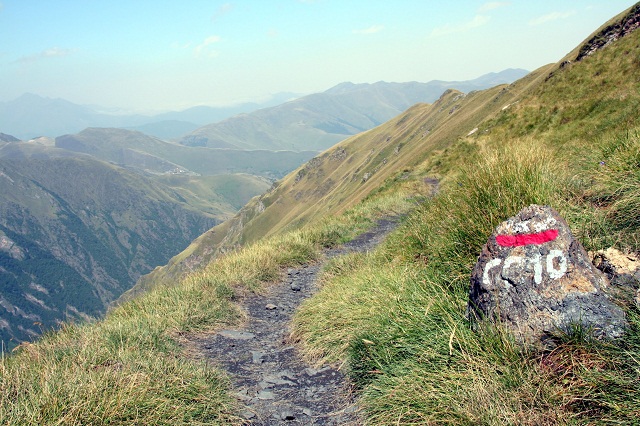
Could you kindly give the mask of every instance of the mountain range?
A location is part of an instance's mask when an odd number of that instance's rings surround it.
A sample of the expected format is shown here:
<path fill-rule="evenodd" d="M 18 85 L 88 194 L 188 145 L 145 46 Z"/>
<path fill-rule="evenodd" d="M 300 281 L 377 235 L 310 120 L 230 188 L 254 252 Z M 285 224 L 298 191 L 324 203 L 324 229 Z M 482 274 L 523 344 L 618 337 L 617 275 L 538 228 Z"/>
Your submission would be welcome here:
<path fill-rule="evenodd" d="M 0 271 L 2 279 L 0 336 L 4 342 L 28 340 L 63 320 L 85 319 L 102 314 L 108 303 L 125 291 L 140 275 L 163 263 L 174 254 L 176 247 L 185 246 L 195 237 L 223 218 L 191 208 L 177 191 L 155 183 L 138 174 L 120 169 L 86 155 L 74 155 L 54 148 L 27 147 L 14 143 L 0 147 Z"/>
<path fill-rule="evenodd" d="M 324 92 L 305 96 L 274 107 L 261 109 L 249 114 L 242 114 L 199 128 L 179 139 L 178 143 L 191 146 L 203 146 L 219 148 L 229 148 L 291 150 L 323 150 L 350 136 L 370 129 L 392 118 L 416 103 L 432 103 L 446 90 L 452 88 L 465 92 L 489 88 L 500 84 L 512 82 L 528 73 L 521 69 L 509 69 L 498 73 L 490 73 L 473 80 L 453 82 L 442 81 L 398 83 L 379 82 L 372 84 L 342 83 Z"/>
<path fill-rule="evenodd" d="M 81 320 L 102 315 L 110 303 L 133 285 L 139 276 L 162 264 L 204 231 L 230 217 L 252 197 L 265 191 L 272 184 L 270 179 L 246 173 L 190 174 L 161 158 L 148 159 L 139 151 L 140 161 L 132 161 L 124 167 L 94 155 L 55 147 L 54 141 L 44 138 L 25 143 L 4 134 L 0 147 L 0 274 L 2 286 L 0 294 L 0 336 L 6 348 L 32 338 L 64 321 Z M 266 174 L 279 174 L 299 164 L 303 157 L 297 156 L 279 162 L 277 152 L 271 155 L 256 155 Z M 114 129 L 129 135 L 132 149 L 146 137 L 136 132 Z M 271 173 L 265 163 L 270 159 L 274 162 Z M 200 156 L 203 161 L 217 156 Z M 109 142 L 106 131 L 101 140 Z M 224 171 L 232 167 L 230 159 Z M 235 164 L 247 161 L 241 157 Z"/>
<path fill-rule="evenodd" d="M 68 151 L 89 154 L 96 158 L 126 167 L 130 167 L 154 174 L 167 174 L 212 175 L 244 173 L 275 179 L 281 178 L 300 164 L 317 154 L 317 151 L 305 150 L 296 152 L 286 151 L 231 149 L 214 149 L 203 147 L 190 147 L 164 141 L 137 131 L 113 128 L 88 128 L 77 134 L 60 136 L 55 139 L 55 146 Z"/>
<path fill-rule="evenodd" d="M 115 127 L 141 131 L 165 139 L 175 138 L 200 126 L 221 120 L 230 116 L 280 104 L 297 96 L 292 93 L 280 93 L 261 103 L 245 103 L 224 107 L 197 106 L 182 111 L 168 112 L 152 115 L 132 114 L 116 110 L 111 110 L 96 106 L 79 105 L 60 98 L 51 99 L 30 93 L 26 93 L 12 101 L 0 102 L 0 130 L 25 141 L 39 136 L 55 137 L 65 134 L 78 132 L 88 127 Z"/>
<path fill-rule="evenodd" d="M 152 115 L 130 114 L 94 106 L 78 105 L 63 99 L 51 99 L 27 93 L 12 101 L 0 102 L 0 130 L 24 140 L 42 136 L 53 137 L 79 132 L 88 127 L 114 127 L 139 131 L 165 140 L 178 139 L 188 134 L 182 141 L 188 145 L 260 149 L 317 150 L 319 146 L 311 141 L 305 144 L 298 143 L 290 144 L 289 140 L 306 137 L 310 130 L 291 128 L 293 132 L 286 141 L 278 144 L 266 143 L 282 136 L 283 130 L 271 127 L 262 130 L 269 135 L 247 143 L 238 143 L 249 131 L 255 133 L 255 123 L 250 130 L 237 129 L 241 134 L 234 134 L 233 129 L 239 126 L 228 123 L 224 124 L 224 136 L 229 138 L 229 142 L 222 142 L 219 137 L 213 142 L 206 144 L 202 140 L 209 130 L 199 128 L 238 115 L 242 124 L 246 119 L 245 115 L 263 109 L 278 106 L 278 110 L 259 114 L 256 119 L 271 122 L 290 122 L 297 119 L 309 121 L 308 112 L 299 116 L 289 108 L 280 109 L 282 104 L 302 96 L 288 92 L 272 95 L 267 101 L 259 103 L 246 103 L 225 107 L 196 106 L 185 110 Z M 463 91 L 486 88 L 494 85 L 513 81 L 524 74 L 525 70 L 506 70 L 499 73 L 491 73 L 471 81 L 455 82 L 434 81 L 427 83 L 388 83 L 380 82 L 373 85 L 344 83 L 322 94 L 314 94 L 300 105 L 315 116 L 310 124 L 319 128 L 311 133 L 321 132 L 320 137 L 336 142 L 357 129 L 370 128 L 391 117 L 415 102 L 433 102 L 445 88 L 455 87 Z M 341 122 L 335 118 L 342 113 L 348 114 L 342 119 L 349 123 Z M 341 103 L 347 103 L 346 109 L 338 110 Z M 346 124 L 347 133 L 341 134 Z M 332 99 L 328 105 L 325 98 Z M 328 132 L 331 136 L 322 136 Z"/>
<path fill-rule="evenodd" d="M 410 104 L 429 98 L 450 85 L 472 89 L 516 78 L 523 70 L 508 70 L 468 82 L 341 84 L 326 91 L 277 106 L 239 115 L 221 122 L 238 130 L 226 135 L 230 142 L 217 144 L 225 147 L 189 146 L 163 140 L 136 130 L 110 127 L 89 127 L 77 133 L 35 138 L 25 141 L 4 133 L 0 137 L 0 164 L 2 176 L 0 269 L 4 289 L 0 305 L 4 307 L 0 334 L 7 347 L 28 339 L 63 321 L 100 316 L 112 301 L 131 288 L 140 276 L 163 264 L 211 226 L 230 218 L 253 197 L 266 191 L 272 183 L 314 156 L 327 140 L 339 139 L 357 131 L 366 130 Z M 26 95 L 6 105 L 2 118 L 24 126 L 28 117 L 43 117 L 33 126 L 81 126 L 95 122 L 110 124 L 132 124 L 148 117 L 110 115 L 62 100 Z M 297 126 L 288 137 L 301 141 L 287 150 L 285 139 L 277 144 L 249 140 L 244 144 L 237 143 L 255 121 L 268 117 L 273 126 L 262 132 L 275 141 L 292 120 L 308 120 L 310 114 L 324 122 L 322 144 L 305 138 L 309 126 Z M 183 119 L 196 121 L 213 119 L 216 114 L 231 114 L 259 106 L 246 103 L 235 110 L 202 107 L 152 117 L 154 126 L 163 123 L 176 130 Z M 332 117 L 340 117 L 340 127 Z"/>
<path fill-rule="evenodd" d="M 408 178 L 429 159 L 442 157 L 454 142 L 491 133 L 492 120 L 499 120 L 513 110 L 526 98 L 531 98 L 549 80 L 571 65 L 579 55 L 580 49 L 595 51 L 604 44 L 599 37 L 570 52 L 560 63 L 544 66 L 509 84 L 500 85 L 484 90 L 473 90 L 468 93 L 448 88 L 434 103 L 417 103 L 398 115 L 373 129 L 348 138 L 324 151 L 278 182 L 266 193 L 253 199 L 233 218 L 207 231 L 167 264 L 140 278 L 137 284 L 122 297 L 126 300 L 158 284 L 168 284 L 179 281 L 184 274 L 210 262 L 219 255 L 242 246 L 258 242 L 262 239 L 310 224 L 340 213 L 356 205 L 380 189 Z M 598 109 L 607 102 L 607 92 L 601 92 L 589 107 L 601 112 L 597 119 L 604 123 L 616 115 L 626 116 L 638 102 L 623 102 L 617 110 L 610 108 L 610 117 Z M 256 112 L 247 120 L 252 121 L 254 116 L 273 113 L 280 108 L 292 109 L 309 101 L 307 96 L 271 109 Z M 579 94 L 569 93 L 565 87 L 561 93 L 554 93 L 561 101 L 555 101 L 569 109 Z M 346 82 L 323 93 L 343 94 L 357 91 L 357 86 Z M 427 192 L 437 177 L 427 177 L 417 183 Z M 212 128 L 242 119 L 235 117 L 202 129 Z M 619 84 L 620 91 L 625 93 L 634 89 L 622 89 L 629 84 Z M 389 83 L 380 83 L 379 88 L 387 87 Z M 585 88 L 581 82 L 574 87 Z"/>

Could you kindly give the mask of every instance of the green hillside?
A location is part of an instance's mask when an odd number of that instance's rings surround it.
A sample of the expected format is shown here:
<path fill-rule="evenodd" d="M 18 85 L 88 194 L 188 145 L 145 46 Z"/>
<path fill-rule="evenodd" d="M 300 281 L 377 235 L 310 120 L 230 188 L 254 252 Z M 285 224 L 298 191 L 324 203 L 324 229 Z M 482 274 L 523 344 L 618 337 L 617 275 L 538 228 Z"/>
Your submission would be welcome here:
<path fill-rule="evenodd" d="M 0 337 L 5 348 L 11 348 L 22 341 L 30 340 L 63 321 L 82 320 L 102 315 L 109 304 L 135 283 L 139 276 L 164 263 L 205 230 L 231 216 L 250 198 L 265 191 L 271 184 L 265 179 L 244 175 L 202 176 L 145 176 L 99 161 L 92 157 L 30 143 L 14 142 L 0 148 L 0 272 L 2 288 L 0 292 Z"/>
<path fill-rule="evenodd" d="M 247 292 L 262 292 L 286 273 L 286 269 L 321 258 L 323 249 L 348 241 L 383 216 L 404 216 L 403 223 L 377 251 L 334 258 L 323 273 L 321 290 L 294 315 L 294 339 L 309 361 L 340 363 L 353 382 L 367 425 L 506 425 L 639 424 L 640 415 L 640 307 L 631 300 L 619 299 L 630 325 L 623 339 L 605 344 L 590 339 L 588 329 L 557 335 L 554 350 L 520 349 L 501 328 L 488 326 L 473 331 L 465 317 L 471 270 L 485 242 L 496 225 L 531 203 L 551 205 L 566 218 L 573 232 L 589 251 L 613 246 L 628 253 L 639 253 L 640 165 L 640 31 L 632 31 L 640 20 L 640 3 L 609 22 L 562 61 L 539 69 L 513 84 L 466 94 L 450 90 L 432 105 L 419 104 L 381 126 L 347 140 L 315 158 L 277 183 L 267 194 L 253 199 L 235 218 L 206 232 L 145 287 L 149 290 L 112 310 L 104 320 L 91 324 L 69 325 L 33 344 L 24 345 L 0 363 L 0 418 L 11 424 L 241 424 L 240 408 L 224 375 L 196 355 L 184 337 L 242 323 L 244 315 L 238 303 Z M 577 59 L 580 51 L 592 54 Z"/>
<path fill-rule="evenodd" d="M 500 86 L 484 91 L 477 91 L 466 95 L 454 90 L 446 91 L 435 104 L 418 104 L 394 119 L 370 131 L 359 134 L 342 142 L 311 160 L 277 183 L 266 193 L 248 203 L 234 218 L 215 227 L 194 241 L 187 250 L 171 259 L 168 265 L 158 268 L 139 282 L 137 287 L 147 287 L 154 282 L 170 282 L 200 264 L 204 264 L 217 254 L 286 230 L 295 229 L 328 216 L 341 213 L 356 205 L 369 195 L 386 187 L 394 187 L 399 184 L 419 193 L 430 193 L 433 179 L 440 179 L 447 170 L 425 170 L 424 159 L 441 157 L 443 149 L 472 130 L 486 117 L 496 113 L 519 96 L 538 80 L 544 78 L 553 66 L 549 66 L 534 72 L 510 86 Z"/>
<path fill-rule="evenodd" d="M 89 154 L 99 159 L 150 173 L 163 174 L 170 173 L 212 175 L 246 173 L 273 179 L 280 178 L 317 153 L 313 151 L 300 152 L 233 149 L 215 149 L 200 147 L 189 147 L 163 141 L 136 131 L 112 128 L 88 128 L 77 134 L 56 137 L 56 146 L 65 150 Z"/>
<path fill-rule="evenodd" d="M 504 83 L 509 83 L 526 74 L 526 70 L 514 69 L 485 75 L 473 80 L 452 82 L 442 81 L 398 83 L 379 82 L 372 84 L 342 83 L 324 92 L 305 96 L 274 107 L 261 109 L 248 114 L 241 114 L 197 129 L 180 139 L 179 143 L 191 146 L 204 146 L 218 148 L 269 149 L 282 150 L 324 150 L 352 135 L 368 130 L 388 120 L 418 102 L 433 102 L 446 90 L 452 88 L 466 92 L 492 87 Z"/>

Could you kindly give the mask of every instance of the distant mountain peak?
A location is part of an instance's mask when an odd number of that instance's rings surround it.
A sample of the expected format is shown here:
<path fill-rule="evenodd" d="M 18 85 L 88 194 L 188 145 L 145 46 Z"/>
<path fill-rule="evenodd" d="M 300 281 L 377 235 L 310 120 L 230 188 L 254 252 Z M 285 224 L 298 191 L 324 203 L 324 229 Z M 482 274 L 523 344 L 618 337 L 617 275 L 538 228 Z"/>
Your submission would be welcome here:
<path fill-rule="evenodd" d="M 432 80 L 426 83 L 422 83 L 414 81 L 399 83 L 380 80 L 374 83 L 354 83 L 349 81 L 340 83 L 323 92 L 325 94 L 336 95 L 348 93 L 364 88 L 371 87 L 379 87 L 399 85 L 422 84 L 455 84 L 463 81 Z M 509 68 L 496 72 L 490 72 L 482 75 L 472 80 L 464 81 L 466 83 L 475 83 L 484 85 L 491 84 L 497 85 L 500 84 L 510 83 L 526 75 L 530 71 L 520 68 Z"/>
<path fill-rule="evenodd" d="M 17 138 L 13 136 L 6 134 L 0 132 L 0 142 L 18 142 L 21 141 Z"/>
<path fill-rule="evenodd" d="M 349 81 L 347 82 L 340 83 L 330 88 L 323 93 L 331 94 L 335 94 L 346 93 L 352 90 L 359 85 Z"/>
<path fill-rule="evenodd" d="M 29 92 L 25 92 L 17 98 L 16 97 L 16 101 L 31 100 L 36 100 L 45 99 L 45 98 L 39 95 Z"/>

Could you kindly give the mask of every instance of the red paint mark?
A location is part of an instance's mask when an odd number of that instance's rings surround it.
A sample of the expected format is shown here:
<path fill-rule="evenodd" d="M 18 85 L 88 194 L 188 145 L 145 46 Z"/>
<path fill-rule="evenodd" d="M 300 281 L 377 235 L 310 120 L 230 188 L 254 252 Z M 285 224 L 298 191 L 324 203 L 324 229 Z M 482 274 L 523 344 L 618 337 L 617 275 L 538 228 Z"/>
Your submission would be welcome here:
<path fill-rule="evenodd" d="M 496 241 L 500 246 L 511 247 L 529 245 L 533 244 L 537 245 L 552 241 L 556 239 L 558 235 L 558 230 L 554 229 L 550 229 L 539 233 L 512 235 L 500 235 L 496 236 Z"/>

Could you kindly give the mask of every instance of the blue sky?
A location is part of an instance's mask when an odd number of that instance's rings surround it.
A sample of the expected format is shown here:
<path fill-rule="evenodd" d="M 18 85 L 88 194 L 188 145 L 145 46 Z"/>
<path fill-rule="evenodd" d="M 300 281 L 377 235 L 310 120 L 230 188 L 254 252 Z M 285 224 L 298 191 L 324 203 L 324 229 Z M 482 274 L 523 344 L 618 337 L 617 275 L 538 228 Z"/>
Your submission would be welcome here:
<path fill-rule="evenodd" d="M 196 105 L 222 105 L 263 99 L 277 92 L 313 93 L 344 82 L 464 80 L 508 68 L 532 69 L 559 60 L 607 20 L 636 3 L 631 0 L 513 0 L 509 1 L 361 0 L 171 0 L 0 0 L 0 101 L 11 100 L 26 92 L 73 101 L 135 111 L 179 110 Z"/>

